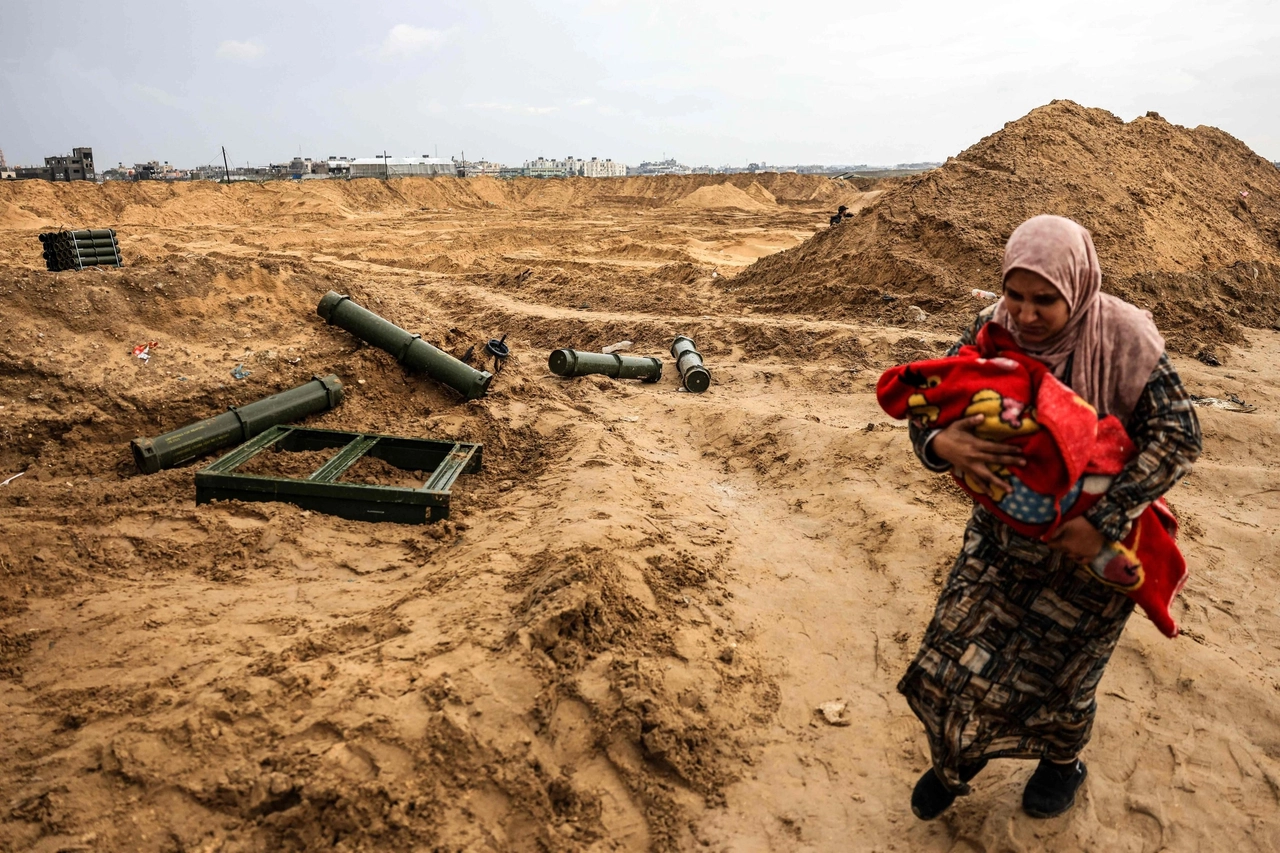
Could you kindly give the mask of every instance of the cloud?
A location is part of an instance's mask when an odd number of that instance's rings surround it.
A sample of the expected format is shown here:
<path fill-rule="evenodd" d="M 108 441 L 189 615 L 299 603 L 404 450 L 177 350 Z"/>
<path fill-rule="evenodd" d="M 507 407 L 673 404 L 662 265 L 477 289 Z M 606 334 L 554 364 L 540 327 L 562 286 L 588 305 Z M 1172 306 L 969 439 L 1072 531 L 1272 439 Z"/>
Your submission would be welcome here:
<path fill-rule="evenodd" d="M 584 107 L 594 104 L 596 99 L 592 97 L 587 97 L 572 101 L 570 105 L 577 107 Z"/>
<path fill-rule="evenodd" d="M 467 109 L 534 115 L 544 115 L 558 112 L 559 107 L 548 106 L 517 105 L 499 102 L 475 102 L 466 104 Z"/>
<path fill-rule="evenodd" d="M 183 99 L 173 95 L 160 88 L 144 85 L 135 85 L 134 89 L 141 96 L 167 107 L 177 109 L 183 108 L 188 105 Z"/>
<path fill-rule="evenodd" d="M 381 54 L 385 57 L 402 57 L 414 55 L 424 50 L 436 50 L 446 41 L 448 35 L 446 31 L 424 28 L 406 24 L 398 24 L 390 29 L 381 46 Z"/>
<path fill-rule="evenodd" d="M 226 40 L 221 43 L 216 52 L 218 58 L 240 62 L 249 62 L 257 59 L 264 55 L 266 51 L 265 46 L 253 40 L 245 41 Z"/>

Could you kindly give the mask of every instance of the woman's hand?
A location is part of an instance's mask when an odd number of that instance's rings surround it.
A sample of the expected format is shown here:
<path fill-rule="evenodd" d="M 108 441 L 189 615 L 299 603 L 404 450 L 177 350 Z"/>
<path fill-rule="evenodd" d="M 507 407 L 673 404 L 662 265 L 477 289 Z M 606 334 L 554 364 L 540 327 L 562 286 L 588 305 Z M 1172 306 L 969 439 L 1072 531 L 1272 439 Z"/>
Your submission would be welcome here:
<path fill-rule="evenodd" d="M 939 432 L 932 440 L 929 446 L 933 454 L 951 464 L 958 475 L 968 474 L 971 479 L 986 485 L 988 489 L 998 487 L 1006 493 L 1012 491 L 1012 487 L 993 472 L 992 467 L 1023 467 L 1026 462 L 1019 449 L 1015 446 L 979 438 L 973 433 L 985 419 L 984 415 L 978 414 L 955 422 Z"/>
<path fill-rule="evenodd" d="M 1079 516 L 1064 523 L 1053 532 L 1045 541 L 1048 547 L 1061 552 L 1079 562 L 1087 564 L 1097 556 L 1106 543 L 1101 533 L 1084 516 Z"/>

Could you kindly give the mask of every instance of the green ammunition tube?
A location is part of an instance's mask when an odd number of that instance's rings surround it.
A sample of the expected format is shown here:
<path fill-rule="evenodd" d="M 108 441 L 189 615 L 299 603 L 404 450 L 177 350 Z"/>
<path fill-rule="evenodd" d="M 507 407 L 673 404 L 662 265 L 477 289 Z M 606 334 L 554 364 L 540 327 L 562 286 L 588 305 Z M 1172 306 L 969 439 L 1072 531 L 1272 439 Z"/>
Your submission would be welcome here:
<path fill-rule="evenodd" d="M 115 238 L 116 232 L 112 229 L 92 229 L 90 230 L 79 230 L 61 233 L 67 235 L 67 239 L 73 239 L 79 241 L 98 239 Z"/>
<path fill-rule="evenodd" d="M 343 388 L 338 376 L 331 374 L 323 378 L 317 377 L 302 385 L 240 407 L 231 407 L 226 413 L 191 424 L 154 438 L 136 437 L 130 445 L 136 466 L 142 474 L 155 473 L 217 450 L 244 442 L 277 424 L 291 422 L 311 414 L 332 408 L 343 400 Z"/>
<path fill-rule="evenodd" d="M 113 256 L 119 253 L 113 248 L 90 248 L 82 247 L 77 250 L 76 249 L 60 250 L 54 252 L 55 255 L 63 255 L 69 257 L 73 257 L 77 256 L 82 257 Z"/>
<path fill-rule="evenodd" d="M 696 349 L 693 340 L 685 336 L 677 336 L 673 342 L 670 352 L 676 360 L 677 370 L 681 376 L 684 387 L 692 393 L 702 393 L 710 386 L 711 378 L 703 363 L 702 356 Z"/>
<path fill-rule="evenodd" d="M 657 382 L 662 376 L 662 363 L 660 359 L 649 357 L 639 357 L 578 351 L 566 348 L 556 350 L 549 355 L 548 366 L 553 374 L 564 377 L 576 377 L 595 374 L 601 374 L 617 379 L 640 379 L 648 383 Z"/>
<path fill-rule="evenodd" d="M 473 400 L 485 396 L 493 375 L 486 371 L 478 371 L 447 353 L 423 341 L 419 335 L 411 334 L 374 313 L 353 302 L 348 296 L 329 291 L 318 304 L 317 313 L 329 323 L 342 328 L 364 341 L 385 351 L 410 370 L 426 373 L 429 378 L 453 388 L 467 400 Z"/>

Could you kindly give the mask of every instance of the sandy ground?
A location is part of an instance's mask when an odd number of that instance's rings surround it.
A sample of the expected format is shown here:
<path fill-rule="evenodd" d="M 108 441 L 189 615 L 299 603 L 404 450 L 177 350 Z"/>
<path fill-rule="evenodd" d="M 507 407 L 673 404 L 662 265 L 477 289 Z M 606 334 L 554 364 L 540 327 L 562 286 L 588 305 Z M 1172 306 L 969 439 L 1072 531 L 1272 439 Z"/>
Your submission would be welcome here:
<path fill-rule="evenodd" d="M 240 206 L 138 190 L 108 220 L 97 196 L 0 197 L 0 307 L 8 327 L 0 351 L 0 480 L 24 472 L 0 489 L 0 849 L 193 851 L 326 850 L 1272 850 L 1280 848 L 1280 608 L 1277 463 L 1280 333 L 1250 330 L 1219 367 L 1174 359 L 1193 394 L 1246 399 L 1254 412 L 1201 408 L 1207 449 L 1194 474 L 1172 492 L 1192 576 L 1174 611 L 1184 635 L 1167 641 L 1139 614 L 1132 620 L 1103 684 L 1084 797 L 1068 816 L 1033 822 L 1017 808 L 1029 764 L 998 760 L 943 819 L 924 825 L 909 813 L 909 789 L 928 762 L 922 730 L 893 688 L 922 633 L 968 512 L 961 493 L 913 462 L 904 427 L 879 411 L 872 390 L 881 368 L 945 348 L 949 330 L 754 312 L 733 278 L 753 260 L 797 245 L 821 227 L 834 203 L 875 204 L 877 194 L 806 186 L 803 199 L 736 186 L 645 184 L 626 200 L 539 197 L 537 186 L 440 206 L 413 201 L 421 183 L 354 211 L 307 187 L 292 189 L 295 213 L 263 200 L 280 189 L 238 187 Z M 351 522 L 278 503 L 194 505 L 193 464 L 144 478 L 133 471 L 126 444 L 333 370 L 347 383 L 348 400 L 310 425 L 485 442 L 485 471 L 458 480 L 451 520 L 423 527 Z M 467 404 L 315 316 L 315 303 L 334 288 L 455 354 L 505 333 L 515 353 L 485 399 Z M 69 225 L 119 228 L 126 269 L 53 275 L 42 270 L 35 238 L 79 206 L 87 212 Z M 592 350 L 623 339 L 668 363 L 659 384 L 552 377 L 546 354 L 560 345 Z M 684 393 L 665 349 L 677 333 L 694 337 L 715 379 L 705 395 Z M 815 708 L 845 701 L 850 725 L 828 725 Z M 149 364 L 130 357 L 133 344 L 159 341 Z"/>

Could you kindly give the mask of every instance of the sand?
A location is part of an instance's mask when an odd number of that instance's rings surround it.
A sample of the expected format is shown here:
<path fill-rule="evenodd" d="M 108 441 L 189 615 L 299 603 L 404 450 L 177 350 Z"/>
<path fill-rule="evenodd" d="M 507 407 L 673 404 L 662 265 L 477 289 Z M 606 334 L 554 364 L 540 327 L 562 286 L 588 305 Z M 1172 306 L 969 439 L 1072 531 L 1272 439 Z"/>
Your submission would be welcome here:
<path fill-rule="evenodd" d="M 1102 685 L 1089 781 L 1078 807 L 1066 817 L 1035 823 L 1017 810 L 1028 764 L 998 761 L 943 820 L 922 825 L 908 811 L 909 789 L 927 762 L 924 735 L 893 687 L 921 636 L 968 511 L 961 493 L 913 463 L 904 428 L 879 412 L 872 389 L 881 368 L 943 349 L 955 334 L 942 322 L 905 323 L 780 308 L 745 286 L 751 262 L 820 246 L 835 203 L 869 211 L 849 225 L 878 220 L 894 192 L 799 176 L 502 183 L 448 179 L 254 186 L 0 186 L 0 305 L 9 327 L 0 348 L 0 479 L 24 472 L 0 491 L 0 849 L 192 851 L 363 850 L 1268 850 L 1280 846 L 1280 583 L 1274 573 L 1280 505 L 1276 465 L 1279 333 L 1235 323 L 1220 367 L 1174 358 L 1193 394 L 1255 404 L 1253 413 L 1202 408 L 1207 450 L 1195 473 L 1169 497 L 1182 519 L 1191 580 L 1175 611 L 1185 634 L 1172 642 L 1135 616 Z M 356 523 L 278 503 L 194 505 L 193 464 L 147 477 L 134 473 L 126 444 L 332 371 L 346 382 L 349 399 L 309 425 L 484 442 L 485 470 L 458 480 L 451 519 L 424 527 Z M 513 355 L 486 398 L 467 404 L 316 317 L 315 304 L 336 288 L 454 354 L 506 333 Z M 56 223 L 118 227 L 127 268 L 55 276 L 42 270 L 35 233 Z M 551 377 L 545 356 L 560 345 L 594 349 L 625 339 L 669 364 L 659 384 Z M 694 338 L 714 376 L 707 394 L 683 393 L 664 349 L 678 332 Z M 750 208 L 679 203 L 732 190 L 752 200 Z M 817 706 L 844 701 L 851 725 L 830 726 Z M 130 356 L 133 344 L 159 341 L 147 365 Z"/>

